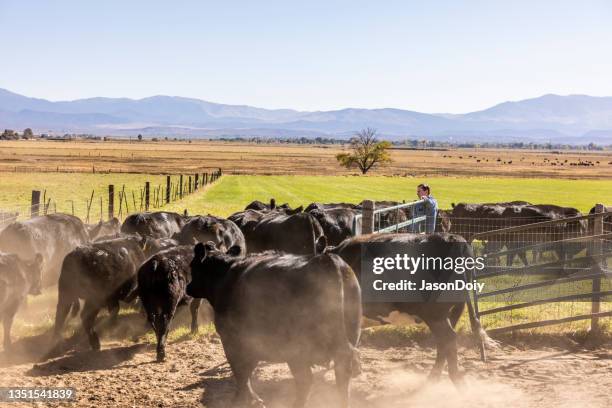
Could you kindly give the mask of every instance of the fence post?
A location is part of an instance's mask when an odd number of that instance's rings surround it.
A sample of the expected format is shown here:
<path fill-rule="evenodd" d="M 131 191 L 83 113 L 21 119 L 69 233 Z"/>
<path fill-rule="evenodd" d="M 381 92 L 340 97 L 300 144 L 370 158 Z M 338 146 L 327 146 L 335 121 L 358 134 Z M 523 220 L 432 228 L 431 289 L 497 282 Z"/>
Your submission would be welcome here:
<path fill-rule="evenodd" d="M 150 201 L 150 183 L 151 182 L 147 181 L 145 183 L 145 211 L 149 211 Z"/>
<path fill-rule="evenodd" d="M 182 199 L 183 197 L 183 176 L 181 173 L 179 180 L 179 199 Z"/>
<path fill-rule="evenodd" d="M 364 200 L 362 204 L 362 234 L 370 234 L 374 232 L 374 215 L 375 205 L 373 201 L 369 200 Z"/>
<path fill-rule="evenodd" d="M 171 177 L 169 174 L 166 179 L 166 194 L 165 198 L 166 204 L 169 204 L 170 202 L 171 181 Z"/>
<path fill-rule="evenodd" d="M 595 214 L 602 214 L 601 216 L 596 216 L 593 221 L 594 248 L 593 253 L 594 256 L 600 256 L 602 253 L 602 245 L 600 235 L 603 235 L 603 213 L 606 211 L 604 204 L 596 204 L 595 209 Z M 600 312 L 600 296 L 594 293 L 601 292 L 601 277 L 593 278 L 592 285 L 592 291 L 594 294 L 592 298 L 592 306 L 591 313 L 595 314 Z M 591 316 L 591 333 L 599 333 L 599 317 L 595 316 Z M 599 268 L 594 268 L 598 271 L 599 271 Z"/>
<path fill-rule="evenodd" d="M 108 219 L 111 220 L 114 218 L 114 185 L 109 185 L 108 188 Z"/>
<path fill-rule="evenodd" d="M 195 180 L 194 183 L 194 187 L 195 191 L 197 191 L 199 186 L 199 173 L 196 173 L 194 176 Z"/>
<path fill-rule="evenodd" d="M 192 192 L 192 178 L 190 175 L 188 178 L 189 182 L 188 193 L 191 194 Z"/>
<path fill-rule="evenodd" d="M 40 204 L 41 192 L 38 190 L 32 190 L 31 201 L 31 216 L 32 218 L 39 215 Z"/>

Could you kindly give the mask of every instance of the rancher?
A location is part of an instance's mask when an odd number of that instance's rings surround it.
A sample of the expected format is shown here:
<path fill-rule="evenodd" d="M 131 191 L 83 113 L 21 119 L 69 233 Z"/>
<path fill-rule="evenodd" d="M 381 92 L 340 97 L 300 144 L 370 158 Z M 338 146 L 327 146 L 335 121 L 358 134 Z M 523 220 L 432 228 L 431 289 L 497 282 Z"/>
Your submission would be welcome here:
<path fill-rule="evenodd" d="M 431 188 L 426 184 L 419 184 L 417 187 L 417 195 L 422 202 L 414 206 L 413 217 L 427 216 L 424 223 L 417 223 L 412 225 L 412 232 L 418 232 L 433 233 L 435 232 L 436 218 L 438 210 L 438 205 L 436 199 L 431 196 Z"/>

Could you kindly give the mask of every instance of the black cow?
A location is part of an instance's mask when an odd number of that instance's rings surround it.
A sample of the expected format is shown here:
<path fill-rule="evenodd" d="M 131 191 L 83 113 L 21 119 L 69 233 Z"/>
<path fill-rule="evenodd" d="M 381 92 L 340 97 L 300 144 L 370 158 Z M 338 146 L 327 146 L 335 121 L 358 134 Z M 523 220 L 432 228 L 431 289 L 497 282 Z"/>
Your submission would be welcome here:
<path fill-rule="evenodd" d="M 165 346 L 170 324 L 178 306 L 189 304 L 192 318 L 191 331 L 195 333 L 198 329 L 197 315 L 202 299 L 193 299 L 185 293 L 186 287 L 191 280 L 191 273 L 190 264 L 193 258 L 193 246 L 179 246 L 156 253 L 143 264 L 138 271 L 138 293 L 146 313 L 149 322 L 155 331 L 157 339 L 157 360 L 161 362 L 165 357 Z"/>
<path fill-rule="evenodd" d="M 246 253 L 246 247 L 244 235 L 238 226 L 233 221 L 209 215 L 207 216 L 197 216 L 193 217 L 184 225 L 179 233 L 174 236 L 181 245 L 193 245 L 199 242 L 205 242 L 212 241 L 221 249 L 227 249 L 235 245 L 240 246 L 242 251 Z"/>
<path fill-rule="evenodd" d="M 5 351 L 9 349 L 11 345 L 11 340 L 10 333 L 13 320 L 19 308 L 25 301 L 28 294 L 33 295 L 39 295 L 41 292 L 41 282 L 43 257 L 39 254 L 35 254 L 33 261 L 22 260 L 18 255 L 14 254 L 0 253 L 0 318 L 2 319 L 4 330 L 4 347 Z"/>
<path fill-rule="evenodd" d="M 99 240 L 103 237 L 116 235 L 120 233 L 121 225 L 120 221 L 115 217 L 110 220 L 105 222 L 101 220 L 96 224 L 86 225 L 86 227 L 90 240 L 93 241 Z"/>
<path fill-rule="evenodd" d="M 159 211 L 161 212 L 150 212 L 131 214 L 125 219 L 121 228 L 121 232 L 129 234 L 136 233 L 144 237 L 161 238 L 172 238 L 173 235 L 180 232 L 185 223 L 185 218 L 177 213 Z"/>
<path fill-rule="evenodd" d="M 131 236 L 126 238 L 119 238 L 78 247 L 66 256 L 63 263 L 58 285 L 58 301 L 56 313 L 54 333 L 57 338 L 61 337 L 61 332 L 71 307 L 78 307 L 79 299 L 84 299 L 85 303 L 81 315 L 83 327 L 89 339 L 90 346 L 95 350 L 100 350 L 99 338 L 94 329 L 95 320 L 101 308 L 107 307 L 115 320 L 119 307 L 119 301 L 131 302 L 137 296 L 136 287 L 137 280 L 136 273 L 138 268 L 147 257 L 143 249 L 146 241 L 137 236 Z"/>
<path fill-rule="evenodd" d="M 325 246 L 318 245 L 324 235 L 321 225 L 313 216 L 307 213 L 300 213 L 288 215 L 274 211 L 267 213 L 263 213 L 253 210 L 246 210 L 243 215 L 235 214 L 228 218 L 235 221 L 243 233 L 246 241 L 247 250 L 251 253 L 260 252 L 273 249 L 295 254 L 308 254 L 313 255 L 321 251 Z"/>
<path fill-rule="evenodd" d="M 321 203 L 313 202 L 308 205 L 304 210 L 304 212 L 309 212 L 314 209 L 323 210 L 339 208 L 347 208 L 352 209 L 361 210 L 360 205 L 349 203 Z"/>
<path fill-rule="evenodd" d="M 40 254 L 43 259 L 43 285 L 48 286 L 56 283 L 64 257 L 71 251 L 79 245 L 86 244 L 89 240 L 89 236 L 83 223 L 79 218 L 66 214 L 51 214 L 37 217 L 12 223 L 0 232 L 0 251 L 17 254 L 22 260 L 32 260 L 35 254 Z"/>
<path fill-rule="evenodd" d="M 268 204 L 264 203 L 258 200 L 253 201 L 245 207 L 245 210 L 251 210 L 249 209 L 260 211 L 268 211 L 272 210 L 287 211 L 292 211 L 292 209 L 287 202 L 281 205 L 276 205 L 276 201 L 273 197 Z M 301 212 L 301 206 L 300 209 Z"/>
<path fill-rule="evenodd" d="M 324 209 L 312 208 L 309 212 L 320 224 L 329 244 L 334 246 L 337 245 L 345 239 L 355 235 L 361 228 L 361 224 L 360 220 L 355 224 L 356 216 L 360 213 L 356 210 L 348 208 L 336 208 Z M 357 231 L 355 231 L 355 226 L 357 227 Z"/>
<path fill-rule="evenodd" d="M 387 302 L 367 303 L 363 305 L 364 316 L 380 321 L 393 311 L 397 311 L 417 316 L 427 324 L 436 339 L 437 353 L 435 364 L 430 374 L 434 380 L 440 376 L 445 363 L 448 362 L 448 371 L 451 379 L 456 385 L 461 382 L 457 361 L 456 333 L 454 329 L 467 303 L 472 329 L 480 344 L 481 354 L 484 360 L 484 342 L 488 339 L 475 314 L 466 292 L 466 300 L 459 302 L 436 302 L 428 293 L 422 294 L 427 300 L 423 302 Z M 472 247 L 460 236 L 442 233 L 426 234 L 401 233 L 403 234 L 380 234 L 364 235 L 348 239 L 335 248 L 328 248 L 326 252 L 336 253 L 349 264 L 359 278 L 368 271 L 362 271 L 362 251 L 371 251 L 380 249 L 381 244 L 385 245 L 385 249 L 394 254 L 406 254 L 416 253 L 426 257 L 435 257 L 446 258 L 473 257 Z M 459 276 L 453 270 L 429 271 L 417 270 L 410 279 L 420 288 L 422 280 L 431 281 L 433 275 L 438 283 L 453 281 Z M 465 280 L 470 278 L 464 274 Z"/>
<path fill-rule="evenodd" d="M 239 247 L 231 247 L 227 254 L 217 250 L 212 243 L 205 244 L 196 244 L 192 268 L 192 280 L 187 289 L 188 295 L 207 299 L 215 311 L 215 324 L 237 383 L 236 402 L 250 406 L 263 403 L 250 385 L 250 378 L 259 361 L 287 362 L 297 383 L 297 396 L 294 407 L 304 407 L 312 382 L 311 366 L 318 364 L 324 365 L 333 359 L 337 385 L 342 399 L 342 407 L 348 407 L 350 377 L 357 372 L 359 361 L 356 349 L 360 336 L 361 300 L 359 284 L 351 268 L 337 255 L 327 254 L 312 257 L 291 255 L 272 251 L 251 255 L 239 260 Z"/>

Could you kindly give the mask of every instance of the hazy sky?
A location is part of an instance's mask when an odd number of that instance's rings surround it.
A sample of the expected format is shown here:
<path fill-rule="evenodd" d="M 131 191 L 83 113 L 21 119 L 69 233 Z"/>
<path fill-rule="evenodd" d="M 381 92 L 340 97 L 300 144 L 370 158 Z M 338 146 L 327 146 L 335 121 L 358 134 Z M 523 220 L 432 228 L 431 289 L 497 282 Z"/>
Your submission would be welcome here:
<path fill-rule="evenodd" d="M 0 87 L 30 96 L 59 100 L 98 96 L 138 98 L 158 94 L 194 97 L 216 102 L 246 104 L 270 108 L 285 107 L 308 110 L 323 110 L 347 107 L 392 107 L 429 112 L 465 112 L 484 108 L 499 102 L 538 96 L 546 93 L 612 95 L 612 1 L 314 1 L 135 1 L 60 1 L 0 0 Z"/>

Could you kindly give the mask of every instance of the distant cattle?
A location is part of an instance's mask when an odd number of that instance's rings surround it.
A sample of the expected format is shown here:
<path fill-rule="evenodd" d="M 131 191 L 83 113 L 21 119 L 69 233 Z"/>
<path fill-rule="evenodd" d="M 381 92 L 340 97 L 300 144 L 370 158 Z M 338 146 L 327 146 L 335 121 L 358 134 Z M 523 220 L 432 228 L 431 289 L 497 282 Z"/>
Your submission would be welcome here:
<path fill-rule="evenodd" d="M 0 251 L 17 254 L 22 260 L 32 260 L 37 253 L 43 256 L 43 284 L 47 286 L 56 283 L 63 260 L 66 255 L 79 245 L 85 244 L 90 240 L 85 226 L 79 218 L 66 214 L 48 214 L 50 215 L 38 216 L 27 220 L 13 222 L 0 232 Z"/>
<path fill-rule="evenodd" d="M 115 319 L 119 309 L 119 301 L 131 302 L 137 296 L 136 287 L 137 283 L 136 274 L 138 268 L 147 257 L 143 249 L 146 241 L 137 236 L 124 237 L 77 247 L 65 257 L 62 267 L 58 285 L 58 299 L 54 331 L 56 338 L 60 337 L 67 316 L 71 309 L 77 307 L 80 299 L 85 301 L 81 317 L 84 330 L 88 337 L 91 348 L 95 350 L 100 350 L 100 344 L 98 336 L 94 329 L 95 320 L 101 308 L 107 307 Z"/>
<path fill-rule="evenodd" d="M 193 258 L 193 246 L 180 246 L 162 251 L 155 254 L 142 264 L 138 271 L 138 292 L 148 319 L 156 334 L 157 340 L 157 361 L 163 361 L 165 357 L 165 346 L 170 324 L 179 305 L 190 304 L 192 319 L 191 328 L 192 332 L 196 332 L 198 327 L 197 318 L 201 299 L 193 299 L 186 294 L 186 286 L 191 280 L 191 273 L 190 264 Z"/>
<path fill-rule="evenodd" d="M 43 257 L 39 254 L 34 254 L 33 260 L 24 260 L 15 254 L 0 253 L 0 318 L 2 319 L 4 331 L 4 350 L 7 351 L 11 346 L 11 339 L 10 335 L 13 319 L 19 308 L 25 301 L 28 294 L 37 295 L 41 294 L 41 280 Z"/>
<path fill-rule="evenodd" d="M 512 202 L 477 204 L 469 204 L 461 203 L 453 206 L 451 232 L 460 234 L 470 241 L 477 234 L 498 230 L 503 230 L 498 234 L 483 236 L 487 251 L 496 251 L 505 247 L 510 251 L 507 255 L 507 265 L 512 265 L 514 258 L 517 254 L 525 266 L 528 262 L 526 252 L 531 247 L 535 260 L 544 251 L 551 250 L 555 251 L 560 259 L 565 259 L 572 256 L 580 251 L 584 245 L 578 242 L 573 243 L 555 242 L 570 238 L 577 237 L 585 231 L 587 227 L 585 221 L 579 220 L 570 220 L 566 223 L 561 222 L 539 226 L 508 232 L 503 232 L 505 228 L 515 227 L 575 217 L 579 217 L 581 213 L 575 208 L 544 204 L 535 205 L 524 201 L 512 201 Z"/>
<path fill-rule="evenodd" d="M 311 367 L 316 364 L 326 365 L 333 360 L 337 386 L 341 397 L 341 407 L 348 407 L 350 377 L 360 369 L 356 347 L 360 337 L 361 300 L 359 284 L 351 268 L 337 255 L 299 256 L 270 251 L 251 255 L 241 259 L 236 257 L 240 251 L 238 247 L 231 247 L 227 254 L 217 250 L 213 244 L 196 244 L 192 268 L 192 280 L 186 290 L 190 296 L 208 299 L 215 312 L 215 324 L 237 384 L 235 403 L 241 406 L 264 405 L 251 386 L 251 376 L 259 361 L 287 362 L 296 381 L 297 391 L 294 407 L 303 407 L 306 403 L 312 382 Z"/>
<path fill-rule="evenodd" d="M 456 333 L 454 329 L 467 303 L 472 329 L 478 340 L 484 359 L 484 342 L 488 340 L 475 314 L 466 291 L 465 300 L 452 302 L 440 302 L 435 300 L 436 296 L 430 292 L 421 292 L 422 302 L 386 302 L 364 303 L 363 312 L 365 316 L 379 321 L 393 311 L 397 311 L 417 316 L 427 324 L 436 339 L 437 349 L 436 361 L 430 375 L 435 378 L 440 376 L 447 361 L 450 379 L 457 385 L 462 381 L 458 370 Z M 388 253 L 399 254 L 419 254 L 423 257 L 438 257 L 442 259 L 474 258 L 472 248 L 461 236 L 449 234 L 423 234 L 404 233 L 400 234 L 378 234 L 364 235 L 345 240 L 336 248 L 328 248 L 326 252 L 337 254 L 349 264 L 359 278 L 364 274 L 372 272 L 363 270 L 363 253 L 368 252 L 373 253 L 383 245 Z M 426 271 L 421 268 L 411 275 L 411 281 L 416 282 L 416 287 L 421 288 L 421 281 L 451 282 L 458 278 L 469 279 L 469 276 L 456 274 L 453 270 L 439 269 Z"/>
<path fill-rule="evenodd" d="M 173 235 L 180 232 L 185 223 L 184 217 L 176 213 L 159 211 L 161 212 L 148 212 L 131 214 L 125 219 L 121 227 L 121 232 L 129 234 L 136 233 L 144 237 L 161 238 L 172 238 Z"/>
<path fill-rule="evenodd" d="M 275 211 L 265 213 L 254 210 L 247 210 L 243 212 L 234 214 L 228 218 L 236 223 L 244 235 L 248 252 L 253 253 L 273 249 L 295 254 L 315 254 L 322 249 L 318 244 L 324 235 L 322 227 L 314 217 L 307 213 L 300 213 L 289 215 Z"/>
<path fill-rule="evenodd" d="M 115 217 L 110 220 L 105 222 L 101 220 L 96 224 L 86 225 L 87 232 L 91 241 L 94 241 L 106 236 L 112 236 L 116 235 L 120 232 L 121 228 L 121 224 L 119 220 Z"/>
<path fill-rule="evenodd" d="M 240 246 L 242 251 L 246 253 L 246 247 L 244 235 L 238 226 L 233 221 L 209 215 L 207 216 L 194 216 L 182 227 L 181 231 L 174 236 L 181 245 L 193 245 L 199 242 L 205 242 L 212 241 L 221 249 L 227 249 L 235 245 Z"/>

